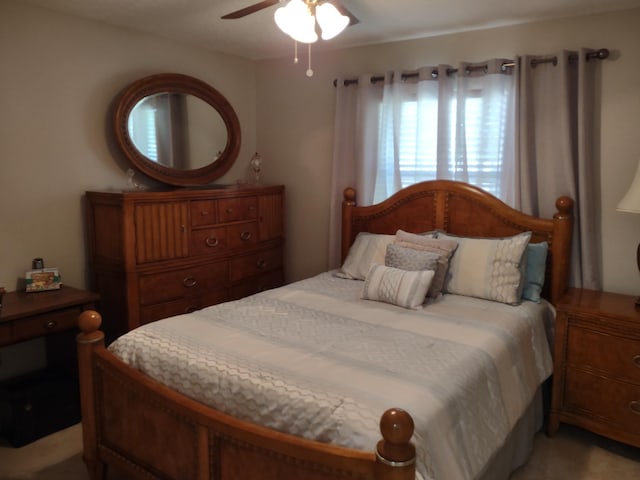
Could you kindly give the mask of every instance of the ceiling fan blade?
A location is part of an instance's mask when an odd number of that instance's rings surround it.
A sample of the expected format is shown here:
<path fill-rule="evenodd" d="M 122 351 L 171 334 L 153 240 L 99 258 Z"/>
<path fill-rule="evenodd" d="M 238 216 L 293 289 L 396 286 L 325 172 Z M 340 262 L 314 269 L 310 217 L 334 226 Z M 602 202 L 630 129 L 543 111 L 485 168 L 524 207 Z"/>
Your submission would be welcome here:
<path fill-rule="evenodd" d="M 249 6 L 230 13 L 221 17 L 223 19 L 234 19 L 241 18 L 248 15 L 269 7 L 278 4 L 280 0 L 265 0 Z"/>
<path fill-rule="evenodd" d="M 347 8 L 342 5 L 342 3 L 335 1 L 331 1 L 338 11 L 343 15 L 348 16 L 350 20 L 349 25 L 350 26 L 359 23 L 359 19 L 352 14 Z"/>

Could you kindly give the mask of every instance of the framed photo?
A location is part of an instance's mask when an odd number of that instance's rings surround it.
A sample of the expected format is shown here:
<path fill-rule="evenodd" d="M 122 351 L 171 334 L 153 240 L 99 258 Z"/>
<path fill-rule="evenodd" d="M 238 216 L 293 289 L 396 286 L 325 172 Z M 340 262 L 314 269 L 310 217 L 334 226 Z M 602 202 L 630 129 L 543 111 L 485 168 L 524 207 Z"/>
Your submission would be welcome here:
<path fill-rule="evenodd" d="M 61 286 L 60 275 L 57 268 L 43 268 L 45 269 L 33 270 L 26 272 L 26 292 L 34 292 L 59 289 Z"/>

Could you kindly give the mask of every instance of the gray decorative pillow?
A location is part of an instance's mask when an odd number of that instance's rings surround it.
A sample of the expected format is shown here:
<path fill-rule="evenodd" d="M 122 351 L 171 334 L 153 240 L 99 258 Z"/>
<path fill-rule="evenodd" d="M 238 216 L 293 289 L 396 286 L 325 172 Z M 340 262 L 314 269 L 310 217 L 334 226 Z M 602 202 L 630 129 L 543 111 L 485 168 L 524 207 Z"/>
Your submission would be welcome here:
<path fill-rule="evenodd" d="M 453 237 L 445 234 L 439 234 L 438 239 L 450 239 L 458 241 L 458 248 L 449 263 L 449 268 L 445 285 L 445 292 L 487 299 L 509 304 L 519 304 L 522 290 L 523 274 L 521 263 L 531 236 L 531 232 L 525 232 L 512 237 L 498 238 Z"/>
<path fill-rule="evenodd" d="M 450 239 L 439 239 L 428 236 L 419 235 L 410 233 L 401 230 L 397 230 L 394 244 L 400 246 L 417 250 L 434 253 L 439 256 L 436 272 L 427 296 L 431 298 L 437 298 L 442 292 L 448 268 L 449 260 L 455 251 L 458 244 L 456 240 Z"/>
<path fill-rule="evenodd" d="M 405 247 L 395 244 L 391 244 L 387 246 L 385 258 L 385 265 L 391 267 L 409 271 L 426 270 L 430 270 L 434 271 L 434 276 L 438 267 L 440 255 L 437 253 Z M 435 283 L 433 280 L 426 296 L 432 296 L 430 293 L 435 293 L 436 297 L 438 292 L 432 292 Z"/>
<path fill-rule="evenodd" d="M 430 270 L 410 271 L 403 270 L 376 264 L 373 264 L 368 273 L 365 280 L 361 298 L 368 300 L 378 301 L 395 305 L 405 308 L 416 309 L 423 304 L 428 289 L 434 276 L 434 272 Z"/>

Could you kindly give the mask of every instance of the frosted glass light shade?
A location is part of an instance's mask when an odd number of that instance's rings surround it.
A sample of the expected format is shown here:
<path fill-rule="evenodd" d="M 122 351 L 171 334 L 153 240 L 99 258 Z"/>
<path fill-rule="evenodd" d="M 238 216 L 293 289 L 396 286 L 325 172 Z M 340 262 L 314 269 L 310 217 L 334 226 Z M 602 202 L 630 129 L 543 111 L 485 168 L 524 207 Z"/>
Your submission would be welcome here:
<path fill-rule="evenodd" d="M 620 212 L 636 213 L 640 213 L 640 164 L 639 164 L 636 171 L 635 176 L 626 194 L 620 201 L 616 210 Z"/>
<path fill-rule="evenodd" d="M 321 28 L 321 35 L 324 40 L 328 40 L 336 36 L 344 30 L 349 25 L 349 17 L 343 15 L 337 10 L 335 6 L 328 2 L 317 6 L 316 9 L 316 18 Z"/>
<path fill-rule="evenodd" d="M 277 9 L 274 15 L 275 22 L 280 29 L 295 40 L 302 43 L 313 43 L 318 40 L 318 36 L 315 30 L 315 20 L 308 7 L 303 0 L 290 0 L 288 4 Z"/>

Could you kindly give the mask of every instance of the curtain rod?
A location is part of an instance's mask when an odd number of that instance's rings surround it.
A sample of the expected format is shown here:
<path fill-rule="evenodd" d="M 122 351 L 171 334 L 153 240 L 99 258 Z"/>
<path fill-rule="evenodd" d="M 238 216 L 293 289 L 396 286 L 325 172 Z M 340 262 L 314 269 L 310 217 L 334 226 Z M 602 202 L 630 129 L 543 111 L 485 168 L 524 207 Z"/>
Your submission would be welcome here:
<path fill-rule="evenodd" d="M 608 58 L 610 53 L 608 49 L 603 48 L 598 50 L 587 52 L 585 56 L 587 61 L 594 59 L 601 60 Z M 530 63 L 533 68 L 540 64 L 550 63 L 557 66 L 557 56 L 551 57 L 533 58 Z M 488 66 L 484 64 L 482 65 L 469 66 L 464 69 L 466 73 L 483 70 L 486 72 Z M 404 80 L 420 76 L 418 72 L 402 73 L 400 78 Z M 385 80 L 385 75 L 371 76 L 371 83 L 376 83 Z M 344 79 L 344 86 L 348 86 L 354 84 L 358 84 L 358 79 Z M 504 71 L 508 68 L 516 66 L 515 62 L 506 63 L 501 64 L 501 70 Z M 448 76 L 459 71 L 457 68 L 448 68 L 446 72 Z M 575 61 L 579 58 L 577 54 L 570 54 L 569 59 L 570 63 Z M 430 74 L 434 78 L 438 78 L 438 72 L 435 68 Z M 335 88 L 337 85 L 337 78 L 332 82 Z"/>

